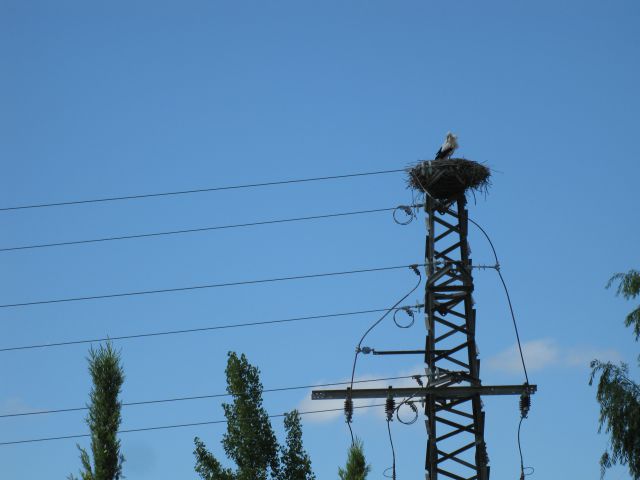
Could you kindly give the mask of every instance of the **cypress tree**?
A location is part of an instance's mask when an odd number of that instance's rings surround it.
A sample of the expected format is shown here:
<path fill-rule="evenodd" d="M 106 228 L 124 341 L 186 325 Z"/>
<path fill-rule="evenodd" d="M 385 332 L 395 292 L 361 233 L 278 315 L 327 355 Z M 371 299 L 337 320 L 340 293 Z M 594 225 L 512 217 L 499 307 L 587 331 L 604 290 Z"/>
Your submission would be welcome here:
<path fill-rule="evenodd" d="M 89 412 L 86 418 L 86 422 L 89 426 L 91 439 L 91 455 L 83 448 L 78 445 L 82 467 L 80 474 L 81 480 L 119 480 L 122 476 L 122 466 L 125 458 L 120 451 L 120 442 L 116 435 L 121 422 L 121 404 L 119 396 L 124 379 L 124 375 L 119 352 L 115 351 L 109 341 L 106 346 L 100 345 L 97 350 L 92 347 L 89 351 L 88 363 L 93 385 L 90 394 Z M 76 479 L 71 474 L 68 479 Z"/>
<path fill-rule="evenodd" d="M 338 472 L 340 480 L 366 480 L 367 477 L 371 469 L 371 466 L 367 464 L 364 454 L 363 443 L 360 439 L 356 439 L 349 449 L 347 462 L 345 468 L 339 468 Z"/>

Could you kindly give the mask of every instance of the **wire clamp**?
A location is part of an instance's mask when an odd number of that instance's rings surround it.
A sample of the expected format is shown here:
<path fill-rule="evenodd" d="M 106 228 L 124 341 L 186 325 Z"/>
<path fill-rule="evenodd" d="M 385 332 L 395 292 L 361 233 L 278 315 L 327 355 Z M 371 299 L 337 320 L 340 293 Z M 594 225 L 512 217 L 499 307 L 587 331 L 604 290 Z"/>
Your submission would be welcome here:
<path fill-rule="evenodd" d="M 370 347 L 365 346 L 363 347 L 358 347 L 356 350 L 357 353 L 368 354 L 375 353 L 375 351 L 374 349 Z"/>

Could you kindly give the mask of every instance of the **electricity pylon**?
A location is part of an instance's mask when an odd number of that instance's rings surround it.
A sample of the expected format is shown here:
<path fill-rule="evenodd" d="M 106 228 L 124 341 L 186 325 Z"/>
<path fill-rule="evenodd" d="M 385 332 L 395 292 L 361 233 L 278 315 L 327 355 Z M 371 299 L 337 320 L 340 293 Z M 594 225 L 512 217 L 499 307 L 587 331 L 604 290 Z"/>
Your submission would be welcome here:
<path fill-rule="evenodd" d="M 423 402 L 427 435 L 425 474 L 427 480 L 446 478 L 457 480 L 489 480 L 490 469 L 484 435 L 485 419 L 481 397 L 485 395 L 520 395 L 525 398 L 537 390 L 537 385 L 517 385 L 483 386 L 480 379 L 480 363 L 476 341 L 476 313 L 472 296 L 474 288 L 468 236 L 468 213 L 466 207 L 465 186 L 455 182 L 463 183 L 458 174 L 451 176 L 444 170 L 438 171 L 438 161 L 428 162 L 431 190 L 441 194 L 436 198 L 425 188 L 425 208 L 427 228 L 425 255 L 426 284 L 424 305 L 425 311 L 426 339 L 424 350 L 388 351 L 367 350 L 376 355 L 423 353 L 427 380 L 424 387 L 375 389 L 320 390 L 312 392 L 312 400 L 331 399 L 386 398 L 419 399 Z"/>

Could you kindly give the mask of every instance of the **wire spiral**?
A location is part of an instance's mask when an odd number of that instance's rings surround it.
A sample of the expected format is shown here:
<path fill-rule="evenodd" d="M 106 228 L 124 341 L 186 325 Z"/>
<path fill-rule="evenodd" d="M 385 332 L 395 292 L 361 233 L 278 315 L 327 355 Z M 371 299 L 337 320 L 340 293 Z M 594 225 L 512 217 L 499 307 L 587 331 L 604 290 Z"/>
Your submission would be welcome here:
<path fill-rule="evenodd" d="M 395 325 L 399 328 L 404 328 L 402 329 L 410 328 L 415 322 L 415 315 L 412 307 L 405 307 L 398 309 L 394 312 L 393 317 L 393 321 Z M 406 324 L 399 322 L 397 318 L 397 314 L 402 311 L 407 314 L 410 320 Z"/>
<path fill-rule="evenodd" d="M 417 407 L 413 401 L 402 401 L 398 406 L 396 410 L 396 417 L 399 422 L 405 425 L 410 425 L 414 424 L 417 420 L 419 416 Z M 411 409 L 413 413 L 413 418 L 410 420 L 403 420 L 400 415 L 400 411 L 403 405 L 407 405 Z"/>
<path fill-rule="evenodd" d="M 393 210 L 393 218 L 395 222 L 400 225 L 408 225 L 416 218 L 416 214 L 414 213 L 413 208 L 417 208 L 422 205 L 414 205 L 408 206 L 404 205 L 400 205 Z M 404 217 L 398 218 L 398 212 L 403 212 Z"/>

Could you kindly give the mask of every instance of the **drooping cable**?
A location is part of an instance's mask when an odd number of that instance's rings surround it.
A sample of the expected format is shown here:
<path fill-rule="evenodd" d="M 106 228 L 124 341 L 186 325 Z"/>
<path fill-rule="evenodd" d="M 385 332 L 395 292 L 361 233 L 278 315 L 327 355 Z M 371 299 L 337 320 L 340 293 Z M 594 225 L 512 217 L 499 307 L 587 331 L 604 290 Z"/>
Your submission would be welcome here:
<path fill-rule="evenodd" d="M 389 477 L 386 473 L 389 469 L 388 467 L 383 473 L 384 476 L 388 478 L 393 478 L 391 479 L 396 480 L 396 457 L 391 430 L 390 426 L 391 420 L 387 419 L 386 424 L 387 424 L 387 428 L 389 440 L 392 453 L 392 466 L 390 467 L 391 471 L 391 476 Z"/>
<path fill-rule="evenodd" d="M 408 266 L 418 277 L 418 281 L 414 287 L 391 307 L 385 311 L 385 313 L 370 326 L 361 337 L 357 345 L 352 367 L 351 380 L 353 381 L 355 374 L 356 366 L 358 357 L 361 352 L 362 343 L 368 334 L 388 316 L 393 311 L 397 308 L 399 304 L 412 294 L 419 286 L 421 284 L 422 278 L 420 271 L 418 267 L 423 265 L 414 264 Z"/>
<path fill-rule="evenodd" d="M 495 270 L 498 274 L 505 292 L 513 324 L 520 356 L 525 378 L 527 384 L 529 384 L 529 380 L 519 334 L 516 318 L 507 285 L 501 272 L 500 265 L 496 250 L 490 237 L 486 231 L 476 222 L 469 218 L 469 221 L 473 224 L 480 230 L 487 240 L 492 250 L 496 262 Z"/>
<path fill-rule="evenodd" d="M 119 434 L 170 429 L 217 424 L 225 424 L 228 420 L 215 420 L 213 421 L 208 421 L 180 424 L 147 427 L 121 430 L 117 432 Z M 52 437 L 37 438 L 0 442 L 0 446 L 23 444 L 81 438 L 92 436 L 87 433 L 85 434 L 80 434 Z M 341 408 L 326 409 L 309 411 L 299 411 L 299 415 L 306 415 L 319 414 L 323 413 L 341 411 Z M 365 405 L 355 406 L 356 409 L 369 408 L 382 406 L 384 404 L 373 404 L 371 405 Z M 268 418 L 281 418 L 287 414 L 283 413 L 268 415 Z"/>
<path fill-rule="evenodd" d="M 422 265 L 413 264 L 408 266 L 418 277 L 418 281 L 414 287 L 391 307 L 367 329 L 359 341 L 356 349 L 352 368 L 350 389 L 348 391 L 353 388 L 353 384 L 358 356 L 361 352 L 362 343 L 370 331 L 371 331 L 386 318 L 389 313 L 395 310 L 401 302 L 402 302 L 416 290 L 420 284 L 422 279 L 420 271 L 418 267 Z M 354 439 L 353 431 L 352 431 L 350 418 L 348 416 L 345 403 L 345 415 L 348 421 L 346 421 L 350 434 L 353 445 Z"/>
<path fill-rule="evenodd" d="M 404 169 L 394 169 L 392 170 L 387 170 L 317 177 L 298 179 L 292 179 L 268 182 L 204 188 L 176 191 L 109 197 L 47 203 L 23 205 L 10 207 L 1 207 L 0 211 L 6 211 L 30 209 L 85 204 L 104 202 L 110 202 L 128 200 L 134 200 L 146 198 L 173 196 L 228 190 L 243 189 L 301 183 L 341 179 L 404 172 Z"/>
<path fill-rule="evenodd" d="M 487 240 L 492 250 L 495 260 L 496 265 L 495 270 L 497 272 L 503 287 L 507 300 L 516 337 L 518 349 L 522 365 L 525 378 L 525 386 L 529 386 L 529 380 L 518 328 L 516 318 L 507 285 L 501 272 L 500 264 L 495 247 L 488 233 L 476 222 L 469 218 L 469 221 L 478 228 Z M 531 404 L 531 400 L 529 392 L 525 390 L 521 396 L 519 405 L 521 415 L 518 423 L 517 436 L 517 442 L 520 460 L 520 480 L 524 480 L 527 475 L 531 475 L 534 471 L 533 467 L 524 467 L 521 439 L 521 428 L 523 420 L 528 417 Z M 526 474 L 525 469 L 532 469 L 531 473 Z"/>
<path fill-rule="evenodd" d="M 520 416 L 517 433 L 517 441 L 520 460 L 520 469 L 521 471 L 520 480 L 524 480 L 526 476 L 533 474 L 533 467 L 525 467 L 524 464 L 522 448 L 521 441 L 521 429 L 522 423 L 525 418 L 528 418 L 528 414 L 531 406 L 531 397 L 529 391 L 525 389 L 522 393 L 519 400 Z M 531 473 L 525 473 L 525 469 L 532 469 Z"/>
<path fill-rule="evenodd" d="M 365 273 L 395 270 L 410 267 L 412 265 L 400 265 L 402 266 L 380 267 L 337 272 L 301 275 L 264 279 L 230 282 L 202 285 L 182 287 L 151 290 L 98 295 L 57 299 L 41 300 L 20 303 L 2 304 L 0 308 L 9 308 L 48 304 L 94 300 L 155 294 L 159 294 L 194 290 L 259 284 L 308 279 Z"/>

